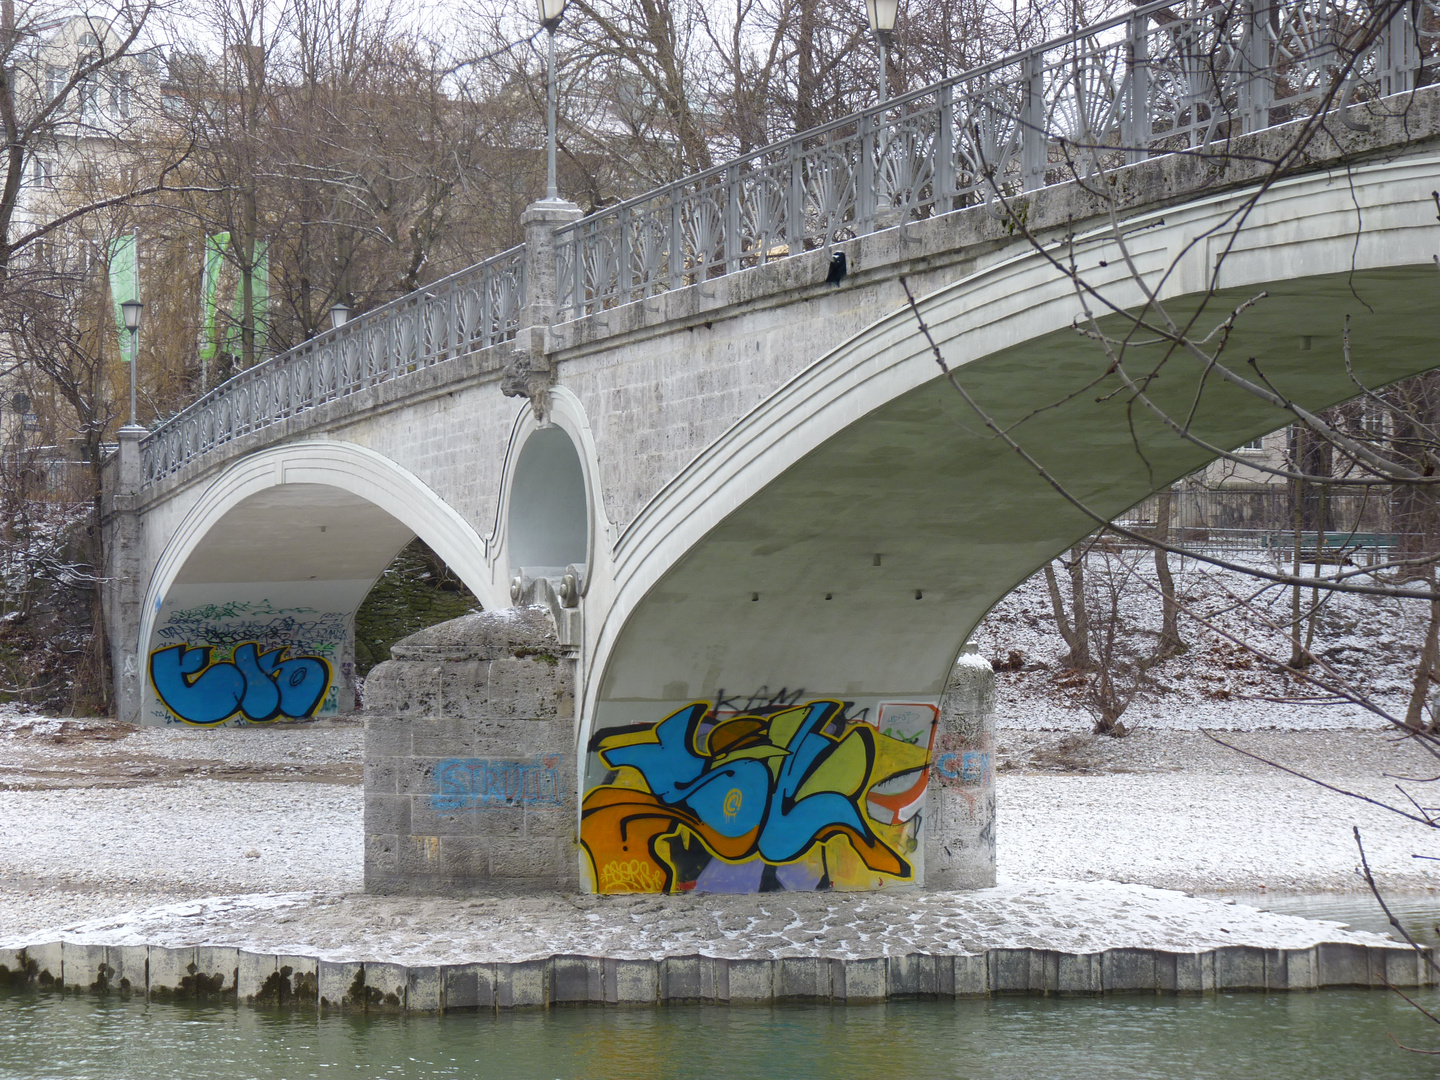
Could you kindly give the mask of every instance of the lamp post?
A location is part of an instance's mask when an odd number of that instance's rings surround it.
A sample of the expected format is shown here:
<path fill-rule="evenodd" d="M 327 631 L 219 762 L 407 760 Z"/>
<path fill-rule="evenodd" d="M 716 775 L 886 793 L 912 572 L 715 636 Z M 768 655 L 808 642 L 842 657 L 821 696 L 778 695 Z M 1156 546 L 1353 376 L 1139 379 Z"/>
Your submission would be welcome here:
<path fill-rule="evenodd" d="M 546 200 L 554 202 L 559 200 L 556 172 L 556 117 L 557 101 L 555 59 L 555 33 L 569 0 L 537 0 L 538 20 L 548 33 L 547 83 L 547 179 Z"/>
<path fill-rule="evenodd" d="M 899 0 L 866 0 L 867 14 L 871 31 L 877 41 L 879 49 L 879 100 L 882 104 L 888 99 L 887 80 L 887 52 L 893 39 L 893 34 L 898 12 Z"/>
<path fill-rule="evenodd" d="M 137 299 L 130 299 L 121 304 L 124 325 L 129 334 L 130 398 L 130 414 L 129 427 L 138 427 L 136 401 L 136 340 L 144 304 Z"/>
<path fill-rule="evenodd" d="M 342 300 L 338 300 L 329 310 L 329 316 L 332 329 L 337 330 L 344 326 L 348 321 L 352 311 Z"/>

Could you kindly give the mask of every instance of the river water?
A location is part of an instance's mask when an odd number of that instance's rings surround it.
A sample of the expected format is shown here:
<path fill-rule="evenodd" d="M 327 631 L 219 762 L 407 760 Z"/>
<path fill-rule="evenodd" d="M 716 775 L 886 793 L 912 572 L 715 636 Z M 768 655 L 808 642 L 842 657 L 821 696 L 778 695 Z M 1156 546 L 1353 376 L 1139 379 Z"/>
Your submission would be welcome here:
<path fill-rule="evenodd" d="M 0 1080 L 337 1080 L 342 1077 L 591 1080 L 704 1077 L 708 1080 L 935 1078 L 983 1080 L 1183 1077 L 1270 1080 L 1373 1077 L 1394 1080 L 1440 1076 L 1436 1057 L 1409 1053 L 1396 1044 L 1440 1051 L 1440 1027 L 1387 990 L 1327 990 L 1313 993 L 1223 994 L 1195 997 L 1125 995 L 1096 998 L 1002 997 L 954 1001 L 910 1001 L 871 1006 L 791 1005 L 764 1007 L 559 1008 L 546 1011 L 431 1017 L 322 1015 L 219 1006 L 165 1005 L 77 996 L 0 991 Z M 1365 897 L 1256 897 L 1244 899 L 1272 909 L 1351 922 L 1358 929 L 1386 929 Z M 1438 905 L 1433 897 L 1399 897 L 1393 904 L 1406 926 L 1434 940 Z M 1411 995 L 1440 1015 L 1440 990 Z"/>

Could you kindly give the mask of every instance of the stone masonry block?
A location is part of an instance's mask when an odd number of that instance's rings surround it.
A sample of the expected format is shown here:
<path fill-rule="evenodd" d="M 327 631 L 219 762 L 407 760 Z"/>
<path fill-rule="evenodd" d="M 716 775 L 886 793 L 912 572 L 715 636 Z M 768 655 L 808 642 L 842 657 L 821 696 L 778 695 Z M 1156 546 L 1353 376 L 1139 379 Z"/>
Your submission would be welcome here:
<path fill-rule="evenodd" d="M 435 966 L 412 966 L 406 969 L 407 975 L 405 987 L 405 1005 L 408 1012 L 438 1013 L 442 1010 L 443 1000 L 442 968 Z"/>
<path fill-rule="evenodd" d="M 372 756 L 367 753 L 363 767 L 363 787 L 368 796 L 398 793 L 398 775 L 405 759 L 397 756 Z"/>
<path fill-rule="evenodd" d="M 1180 994 L 1196 994 L 1214 991 L 1214 956 L 1209 952 L 1169 954 L 1173 963 L 1173 981 L 1162 988 Z"/>
<path fill-rule="evenodd" d="M 485 716 L 493 718 L 522 718 L 532 720 L 552 719 L 557 715 L 559 703 L 568 689 L 568 681 L 561 669 L 563 665 L 549 663 L 542 659 L 496 659 L 491 667 Z"/>
<path fill-rule="evenodd" d="M 196 997 L 200 1000 L 233 1000 L 236 993 L 238 965 L 238 949 L 231 947 L 200 946 L 196 950 L 196 966 L 195 977 Z"/>
<path fill-rule="evenodd" d="M 578 1003 L 601 1002 L 605 1001 L 605 961 L 600 958 L 580 956 L 555 956 L 551 963 L 551 998 L 556 1003 Z"/>
<path fill-rule="evenodd" d="M 274 954 L 249 952 L 245 950 L 239 950 L 237 956 L 237 969 L 236 990 L 238 1000 L 248 1004 L 262 1003 L 262 995 L 266 993 L 267 984 L 273 985 L 272 977 L 277 972 L 277 960 Z"/>
<path fill-rule="evenodd" d="M 1376 950 L 1383 954 L 1385 982 L 1397 987 L 1413 987 L 1425 985 L 1426 980 L 1425 973 L 1426 967 L 1424 957 L 1412 948 L 1398 946 Z"/>
<path fill-rule="evenodd" d="M 441 969 L 444 998 L 445 1011 L 476 1010 L 493 1010 L 495 1005 L 493 964 L 449 965 Z"/>
<path fill-rule="evenodd" d="M 491 661 L 463 661 L 445 663 L 440 679 L 440 715 L 447 717 L 465 717 L 489 715 Z"/>
<path fill-rule="evenodd" d="M 415 877 L 431 877 L 439 872 L 440 837 L 433 835 L 411 835 L 400 838 L 398 846 L 398 873 L 404 876 Z"/>
<path fill-rule="evenodd" d="M 844 996 L 847 1003 L 859 1003 L 885 1000 L 888 996 L 889 975 L 887 958 L 877 957 L 844 960 Z"/>
<path fill-rule="evenodd" d="M 1060 994 L 1099 994 L 1103 991 L 1102 974 L 1102 954 L 1081 954 L 1057 953 L 1056 988 Z"/>
<path fill-rule="evenodd" d="M 549 1003 L 549 965 L 543 961 L 528 961 L 496 964 L 496 997 L 498 1008 L 511 1008 L 546 1007 Z"/>
<path fill-rule="evenodd" d="M 698 1002 L 702 999 L 701 958 L 697 956 L 682 957 L 668 957 L 661 962 L 660 977 L 660 1001 L 668 1003 Z"/>
<path fill-rule="evenodd" d="M 534 879 L 557 880 L 562 876 L 564 868 L 554 842 L 537 839 L 533 840 L 521 837 L 509 838 L 502 837 L 491 841 L 490 876 L 494 879 L 509 879 L 513 880 Z"/>
<path fill-rule="evenodd" d="M 988 953 L 989 987 L 993 993 L 1025 993 L 1029 991 L 1030 966 L 1028 949 L 991 949 Z"/>
<path fill-rule="evenodd" d="M 110 977 L 113 971 L 106 962 L 105 946 L 76 944 L 68 941 L 62 943 L 63 988 L 67 991 L 106 993 L 110 986 Z"/>
<path fill-rule="evenodd" d="M 148 982 L 148 947 L 144 945 L 106 946 L 106 962 L 112 972 L 110 979 L 110 990 L 124 995 L 144 996 L 147 992 Z"/>
<path fill-rule="evenodd" d="M 1101 953 L 1101 977 L 1103 989 L 1107 993 L 1129 991 L 1153 991 L 1157 990 L 1155 955 L 1150 949 L 1110 949 Z"/>
<path fill-rule="evenodd" d="M 699 959 L 699 970 L 702 1001 L 722 1003 L 728 1001 L 728 960 L 724 958 L 717 958 L 701 955 Z"/>
<path fill-rule="evenodd" d="M 149 986 L 148 990 L 151 1000 L 172 1000 L 194 998 L 193 973 L 195 969 L 195 949 L 191 947 L 171 949 L 152 945 L 148 953 Z"/>
<path fill-rule="evenodd" d="M 398 852 L 400 845 L 400 834 L 372 834 L 367 831 L 363 842 L 365 877 L 368 890 L 372 879 L 377 881 L 394 878 L 399 872 Z"/>
<path fill-rule="evenodd" d="M 490 857 L 489 843 L 485 839 L 472 836 L 445 835 L 440 837 L 440 853 L 439 864 L 440 872 L 452 880 L 480 880 L 488 878 Z"/>
<path fill-rule="evenodd" d="M 1050 950 L 1030 949 L 1030 963 L 1029 986 L 1032 993 L 1044 992 L 1048 994 L 1057 992 L 1059 988 L 1058 963 L 1060 954 Z"/>
<path fill-rule="evenodd" d="M 402 1012 L 408 1009 L 409 970 L 405 965 L 384 963 L 365 963 L 364 968 L 366 1012 Z"/>
<path fill-rule="evenodd" d="M 21 948 L 0 948 L 0 988 L 7 987 L 18 990 L 26 989 L 33 985 L 35 974 L 33 961 L 26 950 Z"/>
<path fill-rule="evenodd" d="M 774 982 L 773 961 L 765 959 L 731 959 L 728 963 L 728 1001 L 733 1002 L 771 1002 L 774 998 Z"/>
<path fill-rule="evenodd" d="M 62 985 L 62 947 L 60 941 L 27 947 L 26 951 L 29 959 L 34 964 L 34 985 L 43 990 L 60 989 Z"/>
<path fill-rule="evenodd" d="M 952 984 L 954 997 L 982 996 L 989 994 L 988 956 L 984 952 L 975 954 L 960 954 L 952 957 Z"/>
<path fill-rule="evenodd" d="M 387 793 L 373 794 L 367 782 L 363 814 L 364 829 L 367 834 L 406 835 L 412 833 L 411 816 L 411 797 Z"/>
<path fill-rule="evenodd" d="M 1291 990 L 1310 990 L 1317 989 L 1319 985 L 1318 977 L 1319 969 L 1317 950 L 1313 947 L 1308 949 L 1287 950 L 1285 955 L 1288 978 L 1286 987 Z"/>
<path fill-rule="evenodd" d="M 605 964 L 605 1002 L 616 1004 L 655 1004 L 659 997 L 659 966 L 656 961 L 645 959 L 606 959 Z"/>
<path fill-rule="evenodd" d="M 1275 949 L 1262 950 L 1265 976 L 1265 988 L 1269 990 L 1289 990 L 1289 978 L 1287 951 Z"/>
<path fill-rule="evenodd" d="M 412 798 L 410 832 L 416 835 L 467 836 L 481 835 L 491 838 L 523 836 L 524 822 L 524 810 L 518 807 L 477 807 L 462 809 L 435 809 L 432 796 L 416 796 Z"/>
<path fill-rule="evenodd" d="M 364 755 L 366 759 L 405 758 L 412 755 L 411 733 L 413 720 L 388 714 L 373 698 L 377 685 L 373 680 L 367 680 L 365 711 Z"/>
<path fill-rule="evenodd" d="M 1262 990 L 1266 988 L 1265 954 L 1263 949 L 1245 946 L 1230 946 L 1214 949 L 1215 985 L 1217 990 Z"/>
<path fill-rule="evenodd" d="M 1319 986 L 1371 986 L 1371 979 L 1368 952 L 1364 945 L 1345 943 L 1320 943 L 1316 948 L 1318 960 Z"/>
<path fill-rule="evenodd" d="M 289 1004 L 314 1008 L 319 1004 L 319 962 L 316 958 L 293 955 L 280 955 L 276 958 L 277 972 L 282 981 L 282 987 L 288 987 Z"/>
<path fill-rule="evenodd" d="M 523 814 L 523 833 L 525 837 L 561 839 L 571 842 L 576 840 L 575 815 L 572 802 L 570 806 L 525 807 Z M 562 770 L 561 783 L 566 785 L 566 792 L 575 790 L 573 775 L 567 777 Z"/>
<path fill-rule="evenodd" d="M 365 986 L 363 964 L 350 962 L 334 962 L 321 960 L 318 967 L 318 991 L 320 1007 L 363 1012 L 365 1003 Z"/>
<path fill-rule="evenodd" d="M 829 999 L 830 993 L 829 962 L 813 957 L 785 957 L 776 960 L 778 981 L 777 1000 L 806 1000 Z M 823 979 L 821 972 L 822 964 L 824 968 Z"/>

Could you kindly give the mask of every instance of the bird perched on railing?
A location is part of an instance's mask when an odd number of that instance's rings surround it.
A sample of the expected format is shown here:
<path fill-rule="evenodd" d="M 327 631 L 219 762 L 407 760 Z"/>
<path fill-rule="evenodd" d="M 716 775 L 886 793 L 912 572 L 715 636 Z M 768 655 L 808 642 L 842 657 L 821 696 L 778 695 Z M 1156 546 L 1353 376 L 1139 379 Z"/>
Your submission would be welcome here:
<path fill-rule="evenodd" d="M 826 283 L 830 285 L 838 285 L 847 274 L 847 258 L 845 252 L 835 252 L 832 256 L 829 266 Z"/>

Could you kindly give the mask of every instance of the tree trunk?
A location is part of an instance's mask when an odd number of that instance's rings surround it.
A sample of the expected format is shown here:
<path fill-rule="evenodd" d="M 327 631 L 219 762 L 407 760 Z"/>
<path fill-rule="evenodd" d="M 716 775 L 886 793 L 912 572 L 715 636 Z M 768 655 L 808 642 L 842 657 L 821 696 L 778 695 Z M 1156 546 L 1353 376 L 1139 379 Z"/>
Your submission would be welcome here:
<path fill-rule="evenodd" d="M 1058 630 L 1070 651 L 1063 661 L 1066 666 L 1087 669 L 1090 665 L 1088 622 L 1084 598 L 1083 567 L 1081 549 L 1071 549 L 1072 560 L 1069 566 L 1072 594 L 1073 623 L 1067 616 L 1065 605 L 1052 564 L 1047 563 L 1044 572 Z"/>
<path fill-rule="evenodd" d="M 1440 601 L 1431 600 L 1428 627 L 1413 683 L 1412 691 L 1405 718 L 1405 725 L 1418 731 L 1433 725 L 1426 721 L 1425 705 L 1432 682 L 1436 680 L 1437 663 L 1440 663 Z M 1435 589 L 1436 578 L 1433 565 L 1429 570 L 1427 577 L 1430 588 Z"/>
<path fill-rule="evenodd" d="M 1162 630 L 1156 653 L 1156 659 L 1161 660 L 1186 653 L 1189 647 L 1182 639 L 1178 630 L 1178 607 L 1174 584 L 1168 560 L 1168 552 L 1158 546 L 1154 551 L 1155 566 L 1161 594 L 1162 612 Z M 1162 543 L 1168 541 L 1172 501 L 1171 491 L 1167 489 L 1160 493 L 1157 504 L 1156 539 Z"/>

